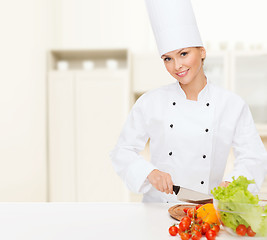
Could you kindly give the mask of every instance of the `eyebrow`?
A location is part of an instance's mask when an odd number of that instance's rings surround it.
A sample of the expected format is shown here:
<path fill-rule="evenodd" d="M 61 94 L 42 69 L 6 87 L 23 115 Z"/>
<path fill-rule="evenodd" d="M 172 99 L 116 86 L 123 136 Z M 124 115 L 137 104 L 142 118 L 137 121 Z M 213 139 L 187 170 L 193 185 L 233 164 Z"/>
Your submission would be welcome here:
<path fill-rule="evenodd" d="M 186 48 L 182 48 L 179 52 L 175 53 L 178 54 L 184 50 Z M 164 54 L 164 55 L 161 56 L 161 58 L 165 57 L 169 57 L 169 56 Z"/>

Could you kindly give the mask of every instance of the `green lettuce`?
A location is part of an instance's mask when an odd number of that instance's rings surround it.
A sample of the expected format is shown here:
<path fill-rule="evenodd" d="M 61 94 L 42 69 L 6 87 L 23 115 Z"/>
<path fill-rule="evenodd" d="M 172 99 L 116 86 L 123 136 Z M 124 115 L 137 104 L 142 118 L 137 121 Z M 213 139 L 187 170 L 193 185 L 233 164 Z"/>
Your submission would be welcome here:
<path fill-rule="evenodd" d="M 251 226 L 252 230 L 258 234 L 256 235 L 267 236 L 267 219 L 266 215 L 267 213 L 267 209 L 259 205 L 259 199 L 258 195 L 254 195 L 247 190 L 249 184 L 255 184 L 255 180 L 248 180 L 245 176 L 241 176 L 236 179 L 233 176 L 233 181 L 226 187 L 220 187 L 214 188 L 211 192 L 216 200 L 218 200 L 217 204 L 217 208 L 220 209 L 220 217 L 225 226 L 229 227 L 235 231 L 236 227 L 240 224 L 244 224 L 246 227 Z"/>

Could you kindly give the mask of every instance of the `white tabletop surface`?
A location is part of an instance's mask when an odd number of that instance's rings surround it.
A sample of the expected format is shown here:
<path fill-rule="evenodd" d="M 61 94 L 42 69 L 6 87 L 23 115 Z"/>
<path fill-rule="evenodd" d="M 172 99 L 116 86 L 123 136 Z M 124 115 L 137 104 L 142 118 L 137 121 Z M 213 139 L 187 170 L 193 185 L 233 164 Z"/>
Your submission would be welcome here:
<path fill-rule="evenodd" d="M 176 204 L 164 203 L 71 203 L 0 203 L 0 239 L 9 240 L 91 240 L 151 240 L 180 239 L 180 236 L 173 237 L 169 235 L 168 228 L 174 223 L 179 222 L 170 217 L 167 209 Z M 226 240 L 231 239 L 238 239 L 228 236 L 222 229 L 216 239 Z"/>

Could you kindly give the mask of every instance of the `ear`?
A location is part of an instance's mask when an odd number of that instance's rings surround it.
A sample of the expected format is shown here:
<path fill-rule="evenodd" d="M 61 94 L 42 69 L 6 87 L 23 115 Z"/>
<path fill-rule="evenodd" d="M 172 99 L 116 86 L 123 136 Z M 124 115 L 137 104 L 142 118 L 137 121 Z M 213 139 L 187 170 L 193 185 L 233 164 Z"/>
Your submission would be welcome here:
<path fill-rule="evenodd" d="M 204 59 L 206 58 L 206 51 L 204 47 L 200 47 L 201 58 Z"/>

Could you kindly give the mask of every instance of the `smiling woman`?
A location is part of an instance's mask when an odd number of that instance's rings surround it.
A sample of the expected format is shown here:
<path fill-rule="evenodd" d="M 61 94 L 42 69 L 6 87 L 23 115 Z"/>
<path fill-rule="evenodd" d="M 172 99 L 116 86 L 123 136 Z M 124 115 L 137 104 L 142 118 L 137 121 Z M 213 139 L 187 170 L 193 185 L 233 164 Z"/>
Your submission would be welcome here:
<path fill-rule="evenodd" d="M 250 188 L 256 193 L 262 184 L 267 168 L 267 153 L 256 130 L 249 108 L 243 99 L 233 93 L 212 84 L 203 71 L 203 62 L 206 56 L 206 51 L 204 47 L 198 30 L 190 0 L 145 0 L 148 12 L 160 55 L 163 60 L 167 71 L 175 79 L 174 83 L 149 91 L 141 96 L 134 105 L 125 124 L 118 141 L 111 155 L 114 168 L 132 192 L 144 193 L 143 202 L 177 202 L 177 197 L 173 194 L 173 184 L 197 191 L 210 194 L 212 189 L 220 184 L 225 185 L 232 180 L 232 176 L 237 177 L 241 175 L 245 176 L 249 179 L 255 179 L 256 184 Z M 228 155 L 231 148 L 235 149 L 235 166 L 233 171 L 223 179 Z M 146 161 L 140 156 L 140 151 L 143 150 L 149 138 L 150 144 L 151 162 Z"/>
<path fill-rule="evenodd" d="M 180 84 L 182 89 L 184 90 L 186 94 L 188 99 L 193 100 L 197 100 L 198 94 L 198 89 L 203 89 L 206 84 L 206 77 L 204 73 L 203 66 L 203 62 L 206 56 L 206 52 L 204 47 L 191 47 L 187 48 L 184 48 L 180 50 L 175 50 L 161 56 L 164 61 L 165 66 L 167 70 L 174 78 L 178 80 Z"/>

